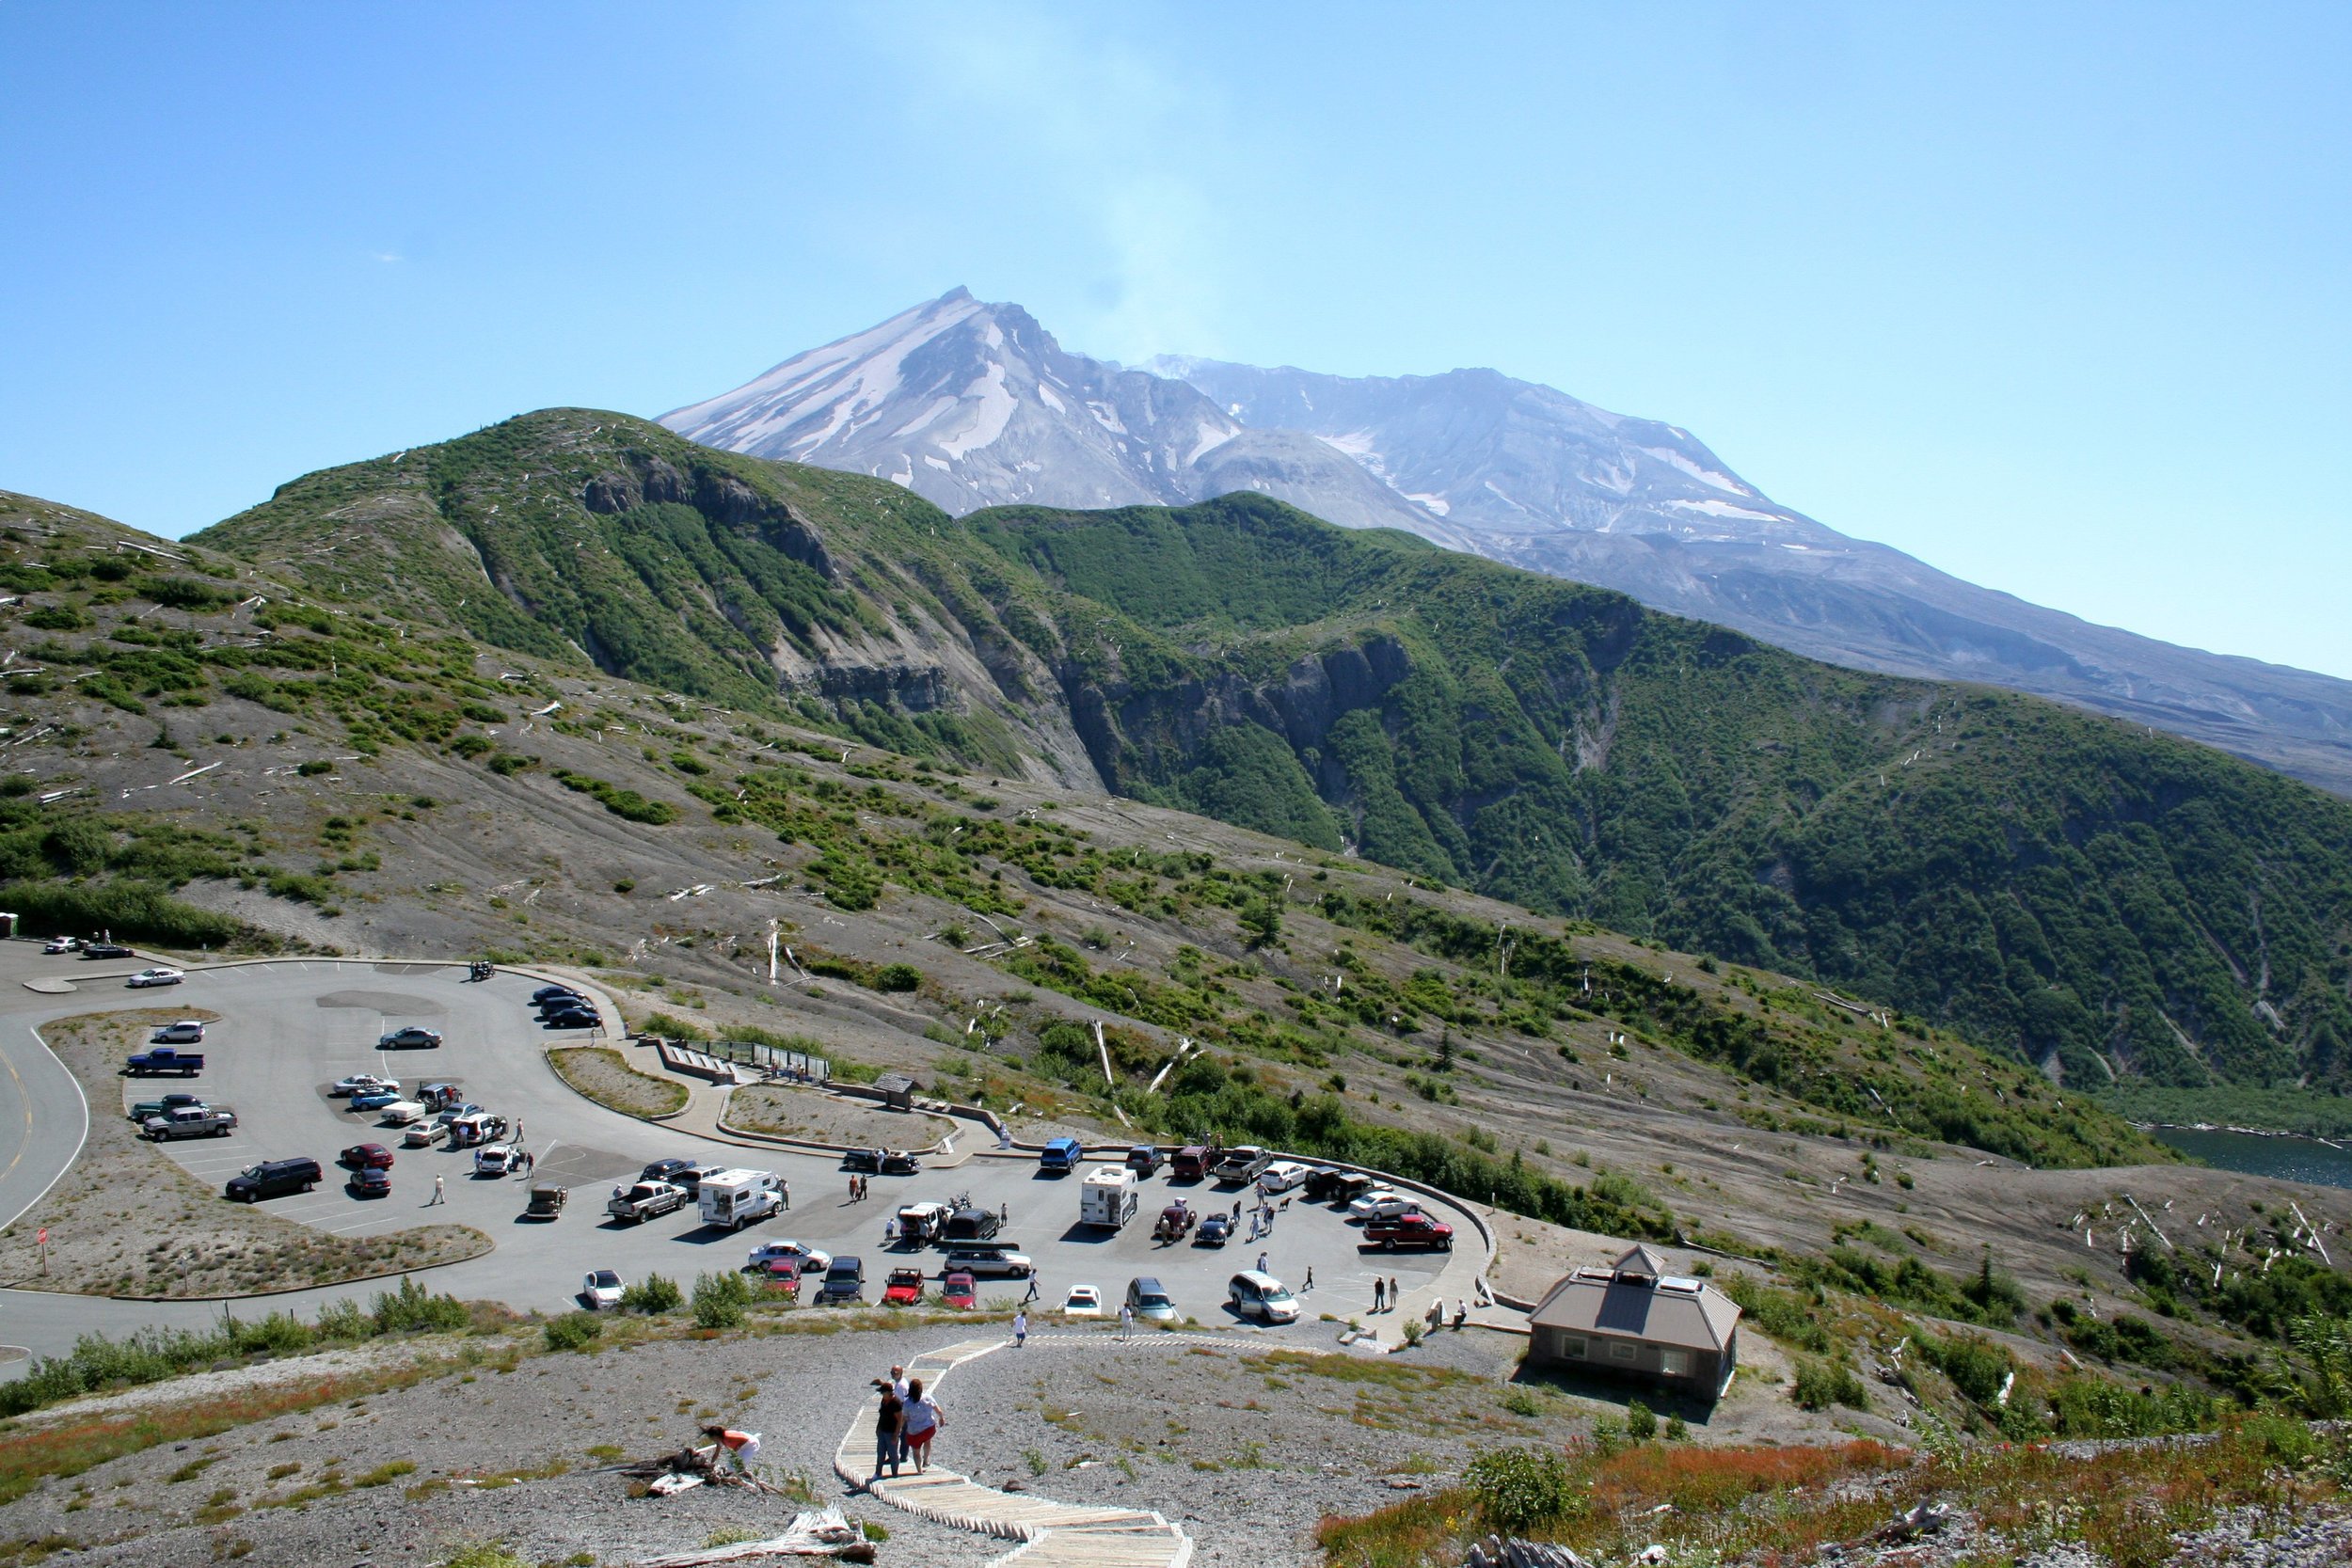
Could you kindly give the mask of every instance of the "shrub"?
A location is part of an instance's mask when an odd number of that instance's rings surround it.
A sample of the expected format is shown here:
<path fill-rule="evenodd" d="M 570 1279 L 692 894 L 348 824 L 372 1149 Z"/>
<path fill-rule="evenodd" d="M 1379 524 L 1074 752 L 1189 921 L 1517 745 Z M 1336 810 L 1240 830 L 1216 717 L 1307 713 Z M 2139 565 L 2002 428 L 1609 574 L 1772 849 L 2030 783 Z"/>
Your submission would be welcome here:
<path fill-rule="evenodd" d="M 643 1280 L 625 1289 L 621 1303 L 625 1309 L 650 1314 L 674 1310 L 683 1304 L 684 1294 L 677 1284 L 658 1274 L 648 1274 Z"/>
<path fill-rule="evenodd" d="M 2007 1354 L 1988 1340 L 1975 1337 L 1956 1337 L 1941 1340 L 1923 1338 L 1924 1347 L 1934 1363 L 1950 1380 L 1963 1396 L 1982 1406 L 1994 1402 L 2012 1368 Z"/>
<path fill-rule="evenodd" d="M 875 989 L 888 992 L 913 991 L 918 989 L 922 981 L 922 974 L 914 965 L 899 962 L 883 966 L 876 973 Z"/>
<path fill-rule="evenodd" d="M 1628 1404 L 1625 1419 L 1628 1435 L 1635 1443 L 1645 1443 L 1655 1438 L 1658 1431 L 1658 1419 L 1645 1402 L 1635 1398 Z"/>
<path fill-rule="evenodd" d="M 1849 1365 L 1801 1358 L 1792 1387 L 1792 1399 L 1804 1409 L 1820 1411 L 1839 1403 L 1857 1410 L 1869 1409 L 1867 1389 Z"/>
<path fill-rule="evenodd" d="M 697 1275 L 692 1295 L 693 1315 L 698 1327 L 712 1330 L 740 1326 L 753 1297 L 751 1285 L 739 1273 L 724 1272 L 715 1274 L 707 1273 Z"/>
<path fill-rule="evenodd" d="M 1476 1457 L 1466 1469 L 1464 1478 L 1478 1499 L 1482 1513 L 1493 1528 L 1507 1533 L 1523 1533 L 1581 1513 L 1584 1502 L 1561 1454 L 1546 1449 L 1521 1448 L 1490 1450 Z"/>
<path fill-rule="evenodd" d="M 546 1343 L 551 1351 L 580 1350 L 601 1338 L 604 1326 L 596 1315 L 583 1310 L 574 1310 L 548 1321 L 543 1330 Z"/>

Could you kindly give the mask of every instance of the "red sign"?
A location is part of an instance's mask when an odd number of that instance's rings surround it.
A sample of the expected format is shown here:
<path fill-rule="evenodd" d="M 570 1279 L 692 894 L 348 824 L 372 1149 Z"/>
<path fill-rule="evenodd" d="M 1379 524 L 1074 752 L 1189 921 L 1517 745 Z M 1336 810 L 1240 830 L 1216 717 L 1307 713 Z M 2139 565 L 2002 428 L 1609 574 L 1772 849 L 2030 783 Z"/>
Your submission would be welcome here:
<path fill-rule="evenodd" d="M 45 1246 L 49 1233 L 46 1226 L 39 1228 L 37 1240 L 38 1244 Z"/>

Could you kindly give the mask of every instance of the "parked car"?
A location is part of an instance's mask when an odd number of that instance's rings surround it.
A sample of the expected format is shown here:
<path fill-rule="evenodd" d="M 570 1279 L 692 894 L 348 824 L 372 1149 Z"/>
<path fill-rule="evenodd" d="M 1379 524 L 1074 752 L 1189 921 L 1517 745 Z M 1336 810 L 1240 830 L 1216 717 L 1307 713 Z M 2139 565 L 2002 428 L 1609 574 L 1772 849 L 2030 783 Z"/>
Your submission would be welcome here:
<path fill-rule="evenodd" d="M 484 1106 L 470 1102 L 452 1102 L 439 1106 L 436 1120 L 444 1125 L 452 1125 L 469 1117 L 478 1117 L 487 1115 Z"/>
<path fill-rule="evenodd" d="M 198 1021 L 180 1021 L 159 1027 L 151 1036 L 151 1044 L 183 1044 L 201 1043 L 205 1035 L 205 1024 Z"/>
<path fill-rule="evenodd" d="M 1345 1191 L 1350 1182 L 1361 1182 L 1367 1187 L 1372 1184 L 1370 1179 L 1359 1177 L 1354 1174 L 1327 1167 L 1317 1167 L 1311 1170 L 1302 1185 L 1303 1197 L 1310 1203 L 1327 1203 L 1343 1196 L 1352 1197 L 1358 1194 Z"/>
<path fill-rule="evenodd" d="M 948 1307 L 968 1310 L 977 1306 L 977 1287 L 974 1275 L 967 1272 L 957 1271 L 947 1274 L 943 1280 L 940 1292 L 942 1303 Z"/>
<path fill-rule="evenodd" d="M 356 1073 L 338 1080 L 330 1088 L 330 1094 L 339 1097 L 350 1097 L 384 1091 L 394 1091 L 396 1099 L 399 1086 L 397 1080 L 372 1073 Z"/>
<path fill-rule="evenodd" d="M 434 1112 L 442 1112 L 459 1105 L 463 1101 L 463 1094 L 455 1085 L 447 1083 L 432 1083 L 421 1085 L 415 1096 Z"/>
<path fill-rule="evenodd" d="M 185 975 L 181 970 L 166 967 L 154 967 L 135 974 L 128 977 L 126 984 L 130 990 L 179 985 L 183 982 Z"/>
<path fill-rule="evenodd" d="M 840 1305 L 863 1300 L 864 1275 L 862 1259 L 851 1257 L 835 1258 L 826 1271 L 817 1300 L 821 1305 Z"/>
<path fill-rule="evenodd" d="M 857 1173 L 879 1173 L 882 1157 L 882 1149 L 853 1148 L 845 1149 L 839 1168 L 845 1172 Z"/>
<path fill-rule="evenodd" d="M 886 1279 L 885 1290 L 882 1299 L 884 1306 L 900 1307 L 919 1305 L 926 1286 L 926 1276 L 920 1268 L 898 1268 L 891 1271 Z"/>
<path fill-rule="evenodd" d="M 391 1152 L 379 1143 L 367 1142 L 352 1146 L 342 1151 L 339 1163 L 350 1168 L 371 1168 L 390 1169 L 394 1164 L 394 1158 Z"/>
<path fill-rule="evenodd" d="M 1177 1149 L 1171 1157 L 1171 1180 L 1181 1181 L 1198 1181 L 1205 1178 L 1211 1162 L 1218 1151 L 1212 1146 L 1185 1146 Z"/>
<path fill-rule="evenodd" d="M 351 1170 L 346 1177 L 346 1187 L 356 1196 L 365 1197 L 389 1196 L 391 1189 L 391 1180 L 388 1171 L 372 1168 Z"/>
<path fill-rule="evenodd" d="M 832 1260 L 831 1255 L 796 1240 L 787 1240 L 764 1243 L 752 1249 L 745 1266 L 747 1270 L 755 1270 L 775 1259 L 789 1259 L 798 1262 L 803 1272 L 821 1274 L 829 1267 Z"/>
<path fill-rule="evenodd" d="M 141 1101 L 134 1105 L 129 1114 L 130 1119 L 142 1125 L 151 1117 L 167 1116 L 182 1108 L 202 1108 L 206 1102 L 202 1096 L 190 1092 L 182 1091 L 166 1094 L 159 1099 Z"/>
<path fill-rule="evenodd" d="M 477 1176 L 503 1177 L 515 1167 L 515 1149 L 503 1143 L 492 1143 L 477 1149 L 474 1158 L 474 1171 Z"/>
<path fill-rule="evenodd" d="M 1240 1316 L 1257 1318 L 1270 1325 L 1295 1322 L 1300 1314 L 1296 1300 L 1279 1281 L 1269 1275 L 1251 1270 L 1235 1275 L 1229 1282 L 1229 1303 Z"/>
<path fill-rule="evenodd" d="M 1041 1174 L 1068 1174 L 1073 1171 L 1083 1157 L 1083 1147 L 1075 1137 L 1058 1136 L 1049 1140 L 1043 1145 L 1039 1156 L 1039 1170 Z"/>
<path fill-rule="evenodd" d="M 1031 1259 L 1009 1244 L 998 1243 L 978 1243 L 955 1246 L 949 1251 L 945 1266 L 947 1271 L 963 1271 L 978 1275 L 1025 1278 L 1034 1272 L 1034 1264 Z"/>
<path fill-rule="evenodd" d="M 225 1195 L 232 1200 L 249 1202 L 312 1189 L 323 1177 L 322 1167 L 315 1159 L 298 1157 L 265 1161 L 249 1167 L 225 1183 Z"/>
<path fill-rule="evenodd" d="M 932 1201 L 903 1205 L 897 1213 L 899 1245 L 909 1248 L 921 1247 L 939 1238 L 953 1212 L 946 1204 Z"/>
<path fill-rule="evenodd" d="M 904 1150 L 885 1150 L 880 1164 L 879 1174 L 889 1176 L 910 1176 L 920 1173 L 921 1164 L 918 1154 Z"/>
<path fill-rule="evenodd" d="M 536 1184 L 532 1188 L 523 1217 L 530 1219 L 555 1219 L 567 1203 L 568 1189 L 550 1183 Z"/>
<path fill-rule="evenodd" d="M 1202 1219 L 1194 1239 L 1194 1244 L 1222 1247 L 1230 1241 L 1233 1230 L 1233 1224 L 1230 1214 L 1222 1211 L 1212 1212 Z"/>
<path fill-rule="evenodd" d="M 771 1260 L 753 1273 L 769 1289 L 796 1298 L 805 1272 L 797 1259 L 780 1258 Z"/>
<path fill-rule="evenodd" d="M 1420 1212 L 1418 1200 L 1386 1189 L 1377 1189 L 1356 1199 L 1347 1206 L 1350 1219 L 1365 1221 L 1391 1218 L 1401 1214 Z"/>
<path fill-rule="evenodd" d="M 441 1046 L 443 1037 L 437 1031 L 418 1026 L 407 1026 L 386 1033 L 380 1037 L 377 1045 L 379 1050 L 408 1049 L 434 1049 Z"/>
<path fill-rule="evenodd" d="M 1436 1250 L 1450 1250 L 1453 1244 L 1454 1227 L 1417 1212 L 1373 1219 L 1364 1226 L 1364 1243 L 1391 1252 L 1401 1246 L 1424 1247 Z"/>
<path fill-rule="evenodd" d="M 1221 1185 L 1243 1186 L 1253 1184 L 1273 1162 L 1272 1154 L 1256 1146 L 1237 1145 L 1222 1150 L 1209 1168 L 1209 1175 Z"/>
<path fill-rule="evenodd" d="M 688 1201 L 686 1191 L 673 1183 L 660 1180 L 642 1180 L 624 1187 L 616 1185 L 606 1206 L 608 1214 L 616 1219 L 641 1224 L 650 1218 L 676 1211 Z"/>
<path fill-rule="evenodd" d="M 652 1162 L 641 1170 L 639 1180 L 675 1183 L 677 1174 L 696 1169 L 693 1161 L 677 1158 L 668 1158 Z"/>
<path fill-rule="evenodd" d="M 950 1243 L 989 1241 L 996 1236 L 1002 1226 L 998 1211 L 974 1207 L 956 1211 L 947 1218 L 941 1231 L 942 1239 Z"/>
<path fill-rule="evenodd" d="M 86 943 L 82 949 L 85 959 L 102 960 L 128 958 L 135 957 L 134 950 L 126 945 L 102 942 Z"/>
<path fill-rule="evenodd" d="M 558 998 L 567 998 L 581 999 L 581 993 L 572 988 L 556 984 L 540 987 L 531 996 L 533 1004 L 542 1005 Z"/>
<path fill-rule="evenodd" d="M 430 1148 L 446 1137 L 449 1130 L 446 1123 L 436 1121 L 421 1121 L 410 1125 L 404 1131 L 403 1147 L 414 1148 Z"/>
<path fill-rule="evenodd" d="M 131 1076 L 143 1076 L 171 1074 L 193 1076 L 201 1072 L 205 1062 L 205 1054 L 173 1046 L 155 1046 L 144 1051 L 133 1053 L 127 1058 L 124 1071 Z"/>
<path fill-rule="evenodd" d="M 1102 1293 L 1097 1287 L 1083 1284 L 1071 1287 L 1060 1308 L 1064 1317 L 1101 1317 L 1103 1308 Z"/>
<path fill-rule="evenodd" d="M 228 1135 L 238 1124 L 237 1114 L 232 1108 L 199 1105 L 177 1107 L 165 1114 L 148 1117 L 142 1123 L 142 1135 L 152 1141 L 167 1141 L 185 1138 Z"/>
<path fill-rule="evenodd" d="M 380 1110 L 402 1100 L 403 1093 L 395 1086 L 354 1092 L 349 1107 L 358 1113 Z"/>
<path fill-rule="evenodd" d="M 1171 1297 L 1158 1279 L 1152 1276 L 1138 1276 L 1131 1279 L 1126 1291 L 1125 1303 L 1136 1318 L 1151 1321 L 1174 1321 L 1179 1314 Z"/>
<path fill-rule="evenodd" d="M 583 1008 L 566 1008 L 559 1010 L 551 1010 L 542 1015 L 543 1027 L 558 1029 L 594 1028 L 602 1021 L 594 1011 Z"/>
<path fill-rule="evenodd" d="M 620 1275 L 611 1268 L 588 1271 L 583 1277 L 583 1286 L 579 1298 L 587 1309 L 593 1311 L 618 1307 L 626 1288 Z"/>
<path fill-rule="evenodd" d="M 1266 1166 L 1257 1180 L 1260 1192 L 1270 1196 L 1288 1192 L 1302 1184 L 1312 1168 L 1299 1162 L 1278 1161 Z"/>
<path fill-rule="evenodd" d="M 1160 1151 L 1154 1145 L 1138 1145 L 1130 1148 L 1125 1157 L 1124 1163 L 1129 1169 L 1136 1171 L 1139 1178 L 1149 1179 L 1156 1174 L 1161 1163 Z"/>
<path fill-rule="evenodd" d="M 69 936 L 60 936 L 50 940 L 42 948 L 43 954 L 56 955 L 78 951 L 82 945 L 79 939 Z"/>

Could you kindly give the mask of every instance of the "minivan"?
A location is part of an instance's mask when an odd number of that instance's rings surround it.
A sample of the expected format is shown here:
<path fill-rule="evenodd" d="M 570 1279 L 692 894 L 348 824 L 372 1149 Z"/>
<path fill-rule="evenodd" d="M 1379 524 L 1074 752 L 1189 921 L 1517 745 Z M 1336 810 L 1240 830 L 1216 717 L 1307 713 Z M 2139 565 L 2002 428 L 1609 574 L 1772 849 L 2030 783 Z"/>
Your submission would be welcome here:
<path fill-rule="evenodd" d="M 1185 1146 L 1177 1149 L 1171 1159 L 1171 1175 L 1173 1180 L 1187 1181 L 1198 1181 L 1205 1179 L 1209 1162 L 1214 1151 L 1209 1146 Z"/>
<path fill-rule="evenodd" d="M 1172 1300 L 1159 1280 L 1151 1276 L 1139 1276 L 1131 1279 L 1126 1292 L 1125 1303 L 1136 1318 L 1155 1321 L 1174 1321 L 1179 1315 Z"/>
<path fill-rule="evenodd" d="M 1252 1270 L 1237 1274 L 1229 1282 L 1229 1302 L 1236 1313 L 1244 1317 L 1255 1317 L 1271 1325 L 1295 1322 L 1300 1314 L 1296 1300 L 1279 1280 L 1268 1275 Z"/>
<path fill-rule="evenodd" d="M 319 1162 L 310 1158 L 292 1158 L 261 1162 L 226 1182 L 225 1194 L 230 1199 L 250 1203 L 261 1199 L 310 1190 L 322 1180 L 323 1172 Z"/>
<path fill-rule="evenodd" d="M 1125 1166 L 1136 1173 L 1139 1178 L 1147 1180 L 1155 1175 L 1159 1167 L 1161 1157 L 1156 1146 L 1148 1144 L 1132 1147 L 1125 1157 Z"/>
<path fill-rule="evenodd" d="M 818 1303 L 821 1305 L 862 1301 L 864 1285 L 863 1259 L 855 1257 L 842 1257 L 833 1259 L 827 1269 L 817 1297 Z"/>

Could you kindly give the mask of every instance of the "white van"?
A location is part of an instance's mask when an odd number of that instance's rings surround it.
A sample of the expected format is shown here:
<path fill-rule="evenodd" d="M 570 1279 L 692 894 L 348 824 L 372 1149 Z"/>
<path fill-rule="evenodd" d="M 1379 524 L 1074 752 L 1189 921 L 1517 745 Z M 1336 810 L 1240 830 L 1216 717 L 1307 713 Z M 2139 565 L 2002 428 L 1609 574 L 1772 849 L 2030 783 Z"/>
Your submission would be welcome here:
<path fill-rule="evenodd" d="M 1138 1180 L 1136 1171 L 1123 1165 L 1100 1165 L 1088 1173 L 1080 1187 L 1078 1222 L 1082 1225 L 1118 1229 L 1135 1216 L 1139 1206 Z"/>
<path fill-rule="evenodd" d="M 701 1222 L 736 1229 L 744 1225 L 782 1212 L 784 1207 L 783 1180 L 775 1172 L 729 1168 L 703 1174 L 697 1190 Z"/>
<path fill-rule="evenodd" d="M 1269 1325 L 1295 1323 L 1299 1315 L 1298 1304 L 1287 1288 L 1270 1275 L 1252 1270 L 1234 1275 L 1229 1283 L 1229 1302 L 1237 1314 L 1244 1317 L 1256 1317 Z"/>

